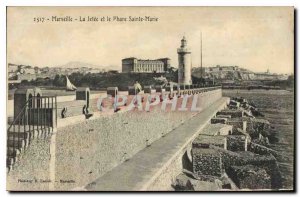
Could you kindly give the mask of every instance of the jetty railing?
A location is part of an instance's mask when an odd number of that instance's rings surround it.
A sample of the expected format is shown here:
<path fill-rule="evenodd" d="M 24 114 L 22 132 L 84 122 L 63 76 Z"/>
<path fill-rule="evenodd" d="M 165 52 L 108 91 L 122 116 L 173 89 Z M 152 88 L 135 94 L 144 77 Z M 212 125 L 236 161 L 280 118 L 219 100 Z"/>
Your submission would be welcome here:
<path fill-rule="evenodd" d="M 15 161 L 17 156 L 28 147 L 32 139 L 36 137 L 45 137 L 49 135 L 53 132 L 53 128 L 55 128 L 57 124 L 57 101 L 56 96 L 34 96 L 29 98 L 21 109 L 19 113 L 15 116 L 13 122 L 8 126 L 7 133 L 7 166 L 10 170 Z"/>

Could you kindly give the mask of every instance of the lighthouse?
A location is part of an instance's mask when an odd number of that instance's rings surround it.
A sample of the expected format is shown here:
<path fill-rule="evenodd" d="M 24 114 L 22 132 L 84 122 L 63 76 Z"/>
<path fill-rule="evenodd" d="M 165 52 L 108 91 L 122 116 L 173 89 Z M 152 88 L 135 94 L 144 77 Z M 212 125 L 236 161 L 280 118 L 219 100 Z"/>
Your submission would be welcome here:
<path fill-rule="evenodd" d="M 185 37 L 184 35 L 181 41 L 181 45 L 180 48 L 177 49 L 178 57 L 178 84 L 183 85 L 190 85 L 192 84 L 191 73 L 191 67 L 192 69 L 191 60 L 191 51 L 187 46 L 187 42 Z"/>

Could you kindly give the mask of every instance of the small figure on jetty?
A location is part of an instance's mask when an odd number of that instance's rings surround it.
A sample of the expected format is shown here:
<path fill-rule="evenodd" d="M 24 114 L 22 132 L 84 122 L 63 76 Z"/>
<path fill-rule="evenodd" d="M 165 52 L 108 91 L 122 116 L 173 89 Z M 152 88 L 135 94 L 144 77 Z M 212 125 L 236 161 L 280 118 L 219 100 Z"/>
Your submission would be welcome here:
<path fill-rule="evenodd" d="M 82 111 L 82 112 L 85 116 L 87 120 L 88 119 L 94 115 L 92 114 L 90 114 L 87 106 L 85 105 L 84 104 Z"/>
<path fill-rule="evenodd" d="M 65 118 L 66 116 L 67 111 L 67 107 L 64 107 L 61 112 L 61 118 Z"/>
<path fill-rule="evenodd" d="M 142 87 L 138 81 L 136 81 L 134 85 L 135 91 L 136 95 L 137 94 L 142 91 Z"/>

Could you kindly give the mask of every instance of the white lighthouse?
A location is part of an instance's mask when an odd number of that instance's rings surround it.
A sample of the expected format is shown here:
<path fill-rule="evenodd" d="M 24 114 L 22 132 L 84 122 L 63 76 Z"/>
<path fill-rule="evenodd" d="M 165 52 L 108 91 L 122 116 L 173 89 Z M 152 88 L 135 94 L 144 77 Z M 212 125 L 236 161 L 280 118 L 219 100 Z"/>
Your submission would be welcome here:
<path fill-rule="evenodd" d="M 180 48 L 177 49 L 178 57 L 178 84 L 183 85 L 190 85 L 192 84 L 191 73 L 191 67 L 192 69 L 191 60 L 191 52 L 189 48 L 187 46 L 187 42 L 184 36 L 183 37 L 181 41 L 181 45 Z"/>

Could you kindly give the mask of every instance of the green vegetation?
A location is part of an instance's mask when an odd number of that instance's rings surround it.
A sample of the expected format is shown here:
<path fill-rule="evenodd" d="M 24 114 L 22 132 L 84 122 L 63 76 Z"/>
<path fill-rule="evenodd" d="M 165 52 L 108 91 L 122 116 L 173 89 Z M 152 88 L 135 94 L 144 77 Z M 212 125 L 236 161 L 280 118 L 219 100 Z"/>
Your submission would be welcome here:
<path fill-rule="evenodd" d="M 71 82 L 77 87 L 82 87 L 87 86 L 94 90 L 98 90 L 105 89 L 108 87 L 117 87 L 121 90 L 127 90 L 128 86 L 132 86 L 135 82 L 135 81 L 139 81 L 142 86 L 151 85 L 162 85 L 168 82 L 178 82 L 178 72 L 176 68 L 170 67 L 166 73 L 120 73 L 111 71 L 107 72 L 97 73 L 90 73 L 84 74 L 79 72 L 73 73 L 68 76 Z M 66 79 L 65 75 L 57 74 L 54 79 L 46 78 L 39 78 L 35 80 L 31 81 L 24 80 L 21 82 L 21 86 L 39 86 L 61 88 L 65 88 L 66 84 Z M 294 75 L 292 75 L 286 80 L 276 80 L 268 81 L 252 80 L 253 84 L 249 83 L 244 86 L 262 86 L 275 87 L 279 89 L 294 89 Z M 215 77 L 202 78 L 197 74 L 193 73 L 192 80 L 194 84 L 219 84 L 223 81 L 219 79 L 212 79 Z M 225 77 L 230 79 L 235 78 L 232 73 L 229 72 Z M 235 80 L 236 85 L 241 85 L 242 80 Z"/>
<path fill-rule="evenodd" d="M 163 85 L 166 81 L 171 82 L 177 82 L 177 78 L 178 74 L 175 69 L 170 68 L 168 72 L 163 74 L 161 73 L 119 73 L 115 72 L 93 73 L 89 73 L 85 74 L 77 72 L 67 76 L 73 84 L 77 87 L 82 87 L 87 86 L 94 90 L 105 89 L 108 87 L 115 87 L 113 86 L 119 87 L 120 90 L 127 90 L 128 86 L 132 86 L 135 82 L 135 81 L 139 81 L 142 86 L 149 85 Z M 32 81 L 22 81 L 22 85 L 46 86 L 65 87 L 66 85 L 66 79 L 65 75 L 61 75 L 57 74 L 54 79 L 48 79 L 50 78 L 44 79 L 40 78 L 36 80 Z"/>

